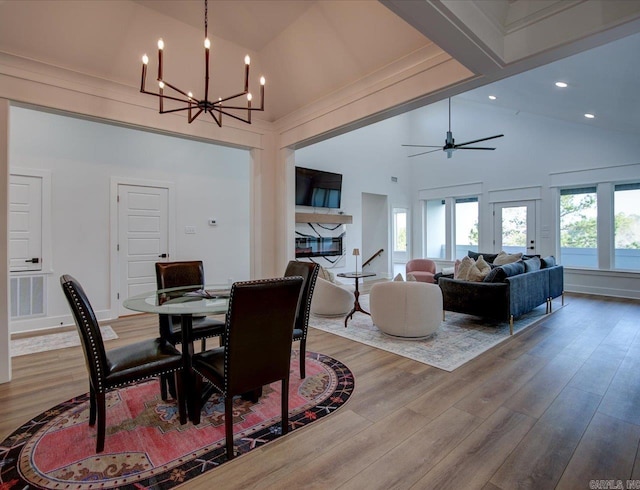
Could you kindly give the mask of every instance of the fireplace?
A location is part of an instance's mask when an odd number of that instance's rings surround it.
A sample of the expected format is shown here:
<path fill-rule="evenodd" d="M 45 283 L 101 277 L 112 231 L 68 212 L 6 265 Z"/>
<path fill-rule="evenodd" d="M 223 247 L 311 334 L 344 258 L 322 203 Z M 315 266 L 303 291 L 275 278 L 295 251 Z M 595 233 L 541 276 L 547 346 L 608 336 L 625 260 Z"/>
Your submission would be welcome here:
<path fill-rule="evenodd" d="M 333 256 L 339 256 L 343 255 L 343 236 L 327 237 L 314 237 L 307 236 L 303 237 L 297 237 L 295 245 L 295 254 L 296 258 L 318 257 Z"/>

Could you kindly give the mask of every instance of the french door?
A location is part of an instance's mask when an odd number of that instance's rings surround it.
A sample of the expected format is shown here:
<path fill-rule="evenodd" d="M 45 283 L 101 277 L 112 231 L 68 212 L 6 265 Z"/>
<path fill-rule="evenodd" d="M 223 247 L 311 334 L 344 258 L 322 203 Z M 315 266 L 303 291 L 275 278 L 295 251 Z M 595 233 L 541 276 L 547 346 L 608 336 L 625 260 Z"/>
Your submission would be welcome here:
<path fill-rule="evenodd" d="M 499 251 L 503 250 L 508 253 L 536 254 L 535 229 L 536 231 L 535 201 L 520 201 L 518 202 L 506 202 L 494 204 L 494 217 L 495 223 L 494 228 L 495 232 L 494 243 L 495 250 Z"/>

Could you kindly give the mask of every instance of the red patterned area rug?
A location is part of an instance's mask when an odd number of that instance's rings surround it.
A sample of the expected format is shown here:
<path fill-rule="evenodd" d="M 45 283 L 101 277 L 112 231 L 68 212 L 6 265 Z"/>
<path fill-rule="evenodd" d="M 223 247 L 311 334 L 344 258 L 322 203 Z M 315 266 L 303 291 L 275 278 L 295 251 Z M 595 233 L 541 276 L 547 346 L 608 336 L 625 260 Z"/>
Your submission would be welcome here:
<path fill-rule="evenodd" d="M 227 460 L 224 447 L 224 401 L 214 395 L 204 407 L 200 425 L 179 424 L 176 404 L 171 400 L 164 402 L 160 399 L 158 380 L 154 379 L 111 392 L 107 396 L 107 429 L 104 453 L 95 454 L 96 429 L 88 426 L 89 408 L 88 394 L 72 399 L 45 412 L 26 423 L 0 444 L 0 490 L 32 488 L 85 490 L 98 488 L 139 489 L 168 489 L 215 468 Z M 354 389 L 354 376 L 344 364 L 328 356 L 307 352 L 305 380 L 300 380 L 298 352 L 294 351 L 291 364 L 289 404 L 289 429 L 295 430 L 334 412 L 348 400 Z M 262 396 L 257 404 L 239 399 L 234 400 L 234 442 L 237 454 L 243 454 L 280 437 L 280 382 L 264 387 Z"/>

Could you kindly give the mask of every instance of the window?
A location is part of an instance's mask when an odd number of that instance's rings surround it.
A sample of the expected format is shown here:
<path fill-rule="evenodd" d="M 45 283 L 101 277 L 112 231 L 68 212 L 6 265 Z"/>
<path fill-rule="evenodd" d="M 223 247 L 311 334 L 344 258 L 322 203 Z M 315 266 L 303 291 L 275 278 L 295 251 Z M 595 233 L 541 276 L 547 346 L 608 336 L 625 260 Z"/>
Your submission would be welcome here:
<path fill-rule="evenodd" d="M 478 251 L 478 243 L 479 201 L 477 196 L 473 197 L 457 198 L 449 197 L 445 199 L 426 200 L 425 205 L 425 225 L 426 237 L 425 256 L 430 258 L 452 260 L 464 257 L 469 250 Z"/>
<path fill-rule="evenodd" d="M 442 259 L 446 259 L 446 211 L 445 200 L 427 200 L 425 205 L 426 219 L 426 256 L 431 258 Z"/>
<path fill-rule="evenodd" d="M 616 269 L 640 270 L 640 210 L 637 209 L 640 202 L 640 183 L 626 184 L 615 185 L 614 190 L 614 205 L 615 227 L 614 231 L 615 237 L 614 263 Z"/>
<path fill-rule="evenodd" d="M 597 187 L 584 187 L 586 188 L 564 189 L 560 190 L 560 251 L 562 264 L 566 266 L 589 267 L 598 267 L 597 241 Z"/>
<path fill-rule="evenodd" d="M 472 197 L 468 198 L 459 198 L 455 199 L 455 258 L 464 258 L 469 250 L 478 252 L 478 224 L 479 210 L 477 197 Z"/>
<path fill-rule="evenodd" d="M 393 212 L 393 217 L 394 221 L 393 225 L 394 233 L 394 238 L 393 242 L 394 252 L 407 252 L 407 211 L 404 209 L 396 208 Z"/>

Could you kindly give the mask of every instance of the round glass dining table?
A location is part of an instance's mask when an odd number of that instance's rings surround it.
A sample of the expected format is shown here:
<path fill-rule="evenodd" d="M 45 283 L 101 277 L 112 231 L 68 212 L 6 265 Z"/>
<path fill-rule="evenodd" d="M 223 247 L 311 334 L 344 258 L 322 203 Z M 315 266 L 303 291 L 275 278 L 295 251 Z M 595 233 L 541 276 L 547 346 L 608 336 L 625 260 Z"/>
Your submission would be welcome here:
<path fill-rule="evenodd" d="M 126 308 L 134 311 L 152 313 L 172 315 L 201 315 L 222 314 L 227 313 L 230 290 L 227 285 L 208 285 L 203 288 L 199 285 L 165 289 L 138 294 L 126 299 L 123 304 Z"/>
<path fill-rule="evenodd" d="M 194 412 L 194 397 L 203 395 L 195 393 L 194 384 L 194 373 L 192 367 L 193 346 L 192 333 L 193 315 L 197 316 L 227 313 L 229 301 L 230 291 L 228 285 L 208 285 L 203 288 L 200 284 L 192 286 L 165 289 L 138 294 L 126 299 L 123 304 L 126 308 L 134 311 L 164 315 L 179 315 L 181 319 L 182 341 L 183 376 L 184 391 L 186 395 L 189 418 L 193 420 Z"/>

